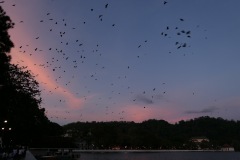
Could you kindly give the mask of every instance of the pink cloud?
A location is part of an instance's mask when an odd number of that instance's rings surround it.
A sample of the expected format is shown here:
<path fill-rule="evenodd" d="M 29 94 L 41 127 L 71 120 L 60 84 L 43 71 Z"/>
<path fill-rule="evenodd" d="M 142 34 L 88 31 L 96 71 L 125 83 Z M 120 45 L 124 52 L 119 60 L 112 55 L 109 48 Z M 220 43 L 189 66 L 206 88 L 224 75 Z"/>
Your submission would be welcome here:
<path fill-rule="evenodd" d="M 34 65 L 40 61 L 44 61 L 44 59 L 43 58 L 39 59 L 39 56 L 37 59 L 28 55 L 19 53 L 17 49 L 15 48 L 14 48 L 11 53 L 12 57 L 12 63 L 19 64 L 19 62 L 21 66 L 25 66 L 29 67 L 27 69 L 32 71 L 33 74 L 38 76 L 35 77 L 38 82 L 39 82 L 41 87 L 43 87 L 46 91 L 50 91 L 54 94 L 59 95 L 59 97 L 63 96 L 67 103 L 67 107 L 68 105 L 71 109 L 80 108 L 84 105 L 84 99 L 78 97 L 69 90 L 69 89 L 62 86 L 55 81 L 53 76 L 50 71 L 45 68 L 44 68 Z"/>

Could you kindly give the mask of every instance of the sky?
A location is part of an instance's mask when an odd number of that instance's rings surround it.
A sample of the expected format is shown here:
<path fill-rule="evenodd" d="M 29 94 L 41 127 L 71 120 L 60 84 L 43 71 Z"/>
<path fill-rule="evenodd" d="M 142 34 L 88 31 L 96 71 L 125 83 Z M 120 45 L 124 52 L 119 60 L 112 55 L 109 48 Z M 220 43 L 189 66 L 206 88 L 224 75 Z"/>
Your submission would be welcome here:
<path fill-rule="evenodd" d="M 39 83 L 42 100 L 41 107 L 45 108 L 47 117 L 52 121 L 62 125 L 79 121 L 83 122 L 90 121 L 129 121 L 140 122 L 150 119 L 161 119 L 172 123 L 202 116 L 220 117 L 227 119 L 240 120 L 240 44 L 240 19 L 239 0 L 121 0 L 8 0 L 4 0 L 0 4 L 15 24 L 14 28 L 9 31 L 15 46 L 11 51 L 12 63 L 28 67 Z"/>

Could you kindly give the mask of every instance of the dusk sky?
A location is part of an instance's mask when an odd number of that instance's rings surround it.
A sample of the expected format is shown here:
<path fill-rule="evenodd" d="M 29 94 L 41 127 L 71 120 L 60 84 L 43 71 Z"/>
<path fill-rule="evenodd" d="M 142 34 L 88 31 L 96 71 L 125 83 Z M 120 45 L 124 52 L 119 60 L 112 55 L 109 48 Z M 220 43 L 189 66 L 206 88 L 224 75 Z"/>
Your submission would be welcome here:
<path fill-rule="evenodd" d="M 225 119 L 240 120 L 240 0 L 234 0 L 92 0 L 4 0 L 0 4 L 15 24 L 15 28 L 10 30 L 11 39 L 15 46 L 11 51 L 12 63 L 28 67 L 39 83 L 43 101 L 41 107 L 46 108 L 46 114 L 51 121 L 56 122 L 62 125 L 72 122 L 81 121 L 131 121 L 140 122 L 150 119 L 162 119 L 172 123 L 179 121 L 202 116 L 221 117 Z"/>

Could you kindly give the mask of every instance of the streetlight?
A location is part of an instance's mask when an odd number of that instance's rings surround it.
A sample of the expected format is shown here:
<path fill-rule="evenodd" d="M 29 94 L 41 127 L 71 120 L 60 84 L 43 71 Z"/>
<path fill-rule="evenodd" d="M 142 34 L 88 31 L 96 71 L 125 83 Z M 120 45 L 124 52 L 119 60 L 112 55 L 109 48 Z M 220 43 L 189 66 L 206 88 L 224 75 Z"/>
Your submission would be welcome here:
<path fill-rule="evenodd" d="M 11 129 L 13 128 L 8 128 L 9 131 L 13 130 Z M 2 126 L 2 130 L 5 130 L 4 126 L 3 128 Z"/>
<path fill-rule="evenodd" d="M 8 121 L 6 120 L 4 120 L 4 127 L 3 125 L 2 130 L 5 130 L 5 126 L 6 126 Z M 8 128 L 8 130 L 11 130 L 11 128 Z"/>
<path fill-rule="evenodd" d="M 3 121 L 4 123 L 1 129 L 2 131 L 2 137 L 0 139 L 0 147 L 1 145 L 1 148 L 4 143 L 7 147 L 9 144 L 8 143 L 10 136 L 9 138 L 9 133 L 6 132 L 13 130 L 12 129 L 11 127 L 8 127 L 8 121 L 6 120 Z"/>

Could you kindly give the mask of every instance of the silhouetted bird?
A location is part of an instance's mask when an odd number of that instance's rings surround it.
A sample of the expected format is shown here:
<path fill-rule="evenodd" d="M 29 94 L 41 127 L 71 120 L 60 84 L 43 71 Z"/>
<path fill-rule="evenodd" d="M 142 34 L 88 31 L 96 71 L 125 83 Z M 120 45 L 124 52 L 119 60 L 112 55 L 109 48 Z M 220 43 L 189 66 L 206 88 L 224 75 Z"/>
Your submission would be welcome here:
<path fill-rule="evenodd" d="M 105 7 L 106 9 L 108 6 L 108 4 L 106 4 Z"/>

